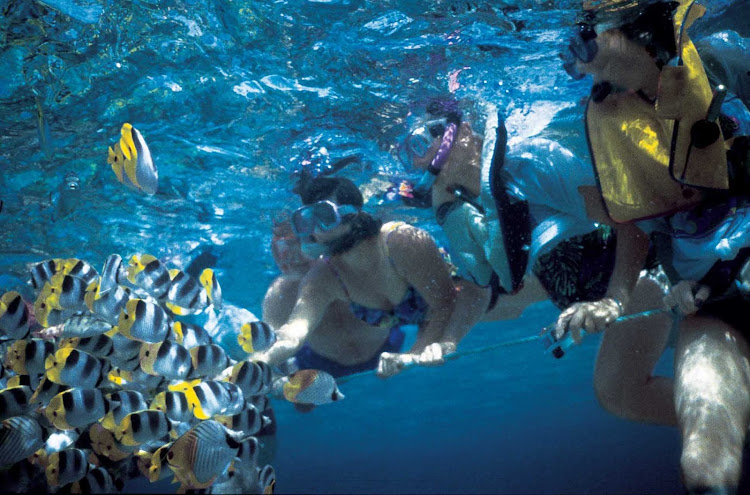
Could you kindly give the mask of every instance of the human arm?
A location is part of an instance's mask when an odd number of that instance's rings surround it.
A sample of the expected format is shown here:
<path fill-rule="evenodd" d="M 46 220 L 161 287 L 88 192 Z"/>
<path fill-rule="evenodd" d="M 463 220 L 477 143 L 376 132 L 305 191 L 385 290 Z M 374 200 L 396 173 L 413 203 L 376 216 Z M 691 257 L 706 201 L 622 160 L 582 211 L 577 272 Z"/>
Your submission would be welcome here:
<path fill-rule="evenodd" d="M 252 361 L 262 361 L 272 365 L 280 364 L 298 351 L 308 337 L 317 327 L 330 304 L 339 297 L 340 285 L 336 282 L 335 277 L 325 263 L 317 262 L 302 280 L 299 286 L 296 301 L 286 323 L 276 328 L 277 341 L 270 348 L 263 352 L 255 353 L 252 357 Z M 279 308 L 271 307 L 271 318 L 279 321 L 283 311 Z M 264 319 L 266 305 L 264 300 Z"/>
<path fill-rule="evenodd" d="M 616 224 L 617 242 L 614 267 L 610 280 L 606 296 L 598 301 L 575 303 L 560 314 L 555 327 L 555 334 L 557 338 L 569 331 L 576 344 L 580 342 L 582 329 L 591 334 L 602 331 L 608 325 L 624 314 L 624 310 L 628 305 L 648 253 L 649 241 L 648 236 L 634 224 Z"/>

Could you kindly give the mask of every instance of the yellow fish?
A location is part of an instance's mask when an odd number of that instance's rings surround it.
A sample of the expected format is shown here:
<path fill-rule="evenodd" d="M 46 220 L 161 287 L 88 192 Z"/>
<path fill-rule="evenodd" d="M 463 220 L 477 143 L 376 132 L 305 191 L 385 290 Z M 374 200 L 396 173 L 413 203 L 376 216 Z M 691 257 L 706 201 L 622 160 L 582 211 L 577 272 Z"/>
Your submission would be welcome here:
<path fill-rule="evenodd" d="M 66 430 L 85 427 L 102 419 L 107 412 L 108 406 L 103 394 L 99 389 L 87 388 L 72 388 L 58 394 L 52 398 L 44 411 L 46 417 L 57 429 Z"/>
<path fill-rule="evenodd" d="M 89 434 L 91 441 L 92 450 L 97 454 L 116 462 L 130 457 L 136 448 L 125 446 L 116 441 L 113 433 L 106 429 L 100 423 L 95 423 L 89 429 Z"/>
<path fill-rule="evenodd" d="M 54 487 L 61 486 L 80 480 L 88 473 L 91 467 L 87 459 L 88 455 L 85 451 L 75 448 L 71 448 L 50 454 L 48 458 L 48 463 L 45 470 L 46 477 L 49 485 Z"/>
<path fill-rule="evenodd" d="M 210 302 L 213 304 L 216 310 L 220 310 L 222 308 L 223 300 L 221 288 L 213 270 L 209 268 L 205 268 L 199 277 L 199 281 L 206 291 Z"/>
<path fill-rule="evenodd" d="M 164 341 L 169 333 L 170 325 L 169 318 L 165 311 L 159 306 L 141 299 L 131 299 L 125 304 L 125 309 L 121 311 L 117 326 L 120 333 L 131 339 L 143 342 L 155 343 Z"/>
<path fill-rule="evenodd" d="M 7 351 L 4 365 L 6 369 L 10 369 L 19 374 L 24 375 L 37 375 L 44 372 L 46 358 L 54 352 L 54 343 L 33 338 L 32 339 L 18 340 L 11 345 Z"/>
<path fill-rule="evenodd" d="M 8 339 L 21 339 L 26 337 L 29 332 L 29 310 L 21 295 L 18 292 L 10 291 L 3 294 L 0 298 L 0 337 L 5 337 Z"/>
<path fill-rule="evenodd" d="M 154 256 L 147 254 L 141 255 L 133 255 L 129 261 L 129 265 L 126 271 L 126 276 L 129 282 L 143 289 L 156 298 L 160 298 L 166 293 L 169 288 L 171 281 L 168 268 L 159 260 Z"/>
<path fill-rule="evenodd" d="M 266 350 L 272 346 L 276 340 L 276 334 L 267 323 L 260 321 L 257 321 L 243 324 L 237 338 L 238 343 L 243 350 L 249 354 Z"/>
<path fill-rule="evenodd" d="M 287 377 L 283 387 L 283 395 L 289 401 L 295 403 L 319 405 L 337 401 L 343 399 L 344 395 L 339 391 L 335 379 L 329 374 L 320 370 L 310 369 L 296 371 Z"/>
<path fill-rule="evenodd" d="M 173 442 L 167 453 L 167 461 L 175 476 L 182 484 L 189 488 L 199 489 L 208 488 L 232 462 L 238 452 L 240 444 L 236 435 L 214 420 L 207 420 L 199 423 Z"/>
<path fill-rule="evenodd" d="M 150 151 L 140 132 L 128 123 L 122 125 L 120 140 L 108 149 L 108 161 L 116 175 L 119 182 L 125 185 L 152 195 L 156 193 L 158 185 L 158 173 L 152 159 Z"/>
<path fill-rule="evenodd" d="M 146 409 L 128 414 L 123 418 L 115 432 L 116 439 L 126 446 L 135 446 L 155 440 L 163 439 L 167 437 L 171 428 L 171 423 L 164 412 L 148 409 Z"/>
<path fill-rule="evenodd" d="M 48 379 L 56 383 L 66 385 L 87 388 L 97 387 L 102 380 L 104 368 L 103 361 L 83 351 L 73 348 L 59 348 L 54 354 L 47 357 L 45 363 L 45 374 Z"/>

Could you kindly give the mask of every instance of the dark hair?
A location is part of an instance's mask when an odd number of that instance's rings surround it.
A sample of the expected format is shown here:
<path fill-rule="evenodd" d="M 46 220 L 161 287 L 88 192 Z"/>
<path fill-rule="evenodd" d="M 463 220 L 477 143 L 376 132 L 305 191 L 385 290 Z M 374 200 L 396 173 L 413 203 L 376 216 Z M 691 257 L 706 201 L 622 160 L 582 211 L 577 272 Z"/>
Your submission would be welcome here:
<path fill-rule="evenodd" d="M 620 28 L 627 38 L 645 46 L 651 55 L 657 59 L 657 65 L 661 68 L 671 59 L 677 55 L 677 48 L 675 38 L 673 19 L 674 11 L 680 3 L 669 1 L 648 5 L 636 19 L 624 25 Z"/>
<path fill-rule="evenodd" d="M 365 212 L 359 212 L 345 217 L 351 228 L 350 232 L 346 235 L 332 242 L 328 243 L 331 255 L 340 254 L 350 249 L 361 241 L 377 235 L 380 231 L 383 222 Z"/>
<path fill-rule="evenodd" d="M 332 199 L 337 205 L 351 205 L 358 209 L 362 207 L 364 202 L 363 197 L 357 186 L 350 180 L 345 178 L 313 177 L 308 173 L 302 173 L 293 191 L 300 196 L 302 202 L 306 205 L 327 199 Z"/>

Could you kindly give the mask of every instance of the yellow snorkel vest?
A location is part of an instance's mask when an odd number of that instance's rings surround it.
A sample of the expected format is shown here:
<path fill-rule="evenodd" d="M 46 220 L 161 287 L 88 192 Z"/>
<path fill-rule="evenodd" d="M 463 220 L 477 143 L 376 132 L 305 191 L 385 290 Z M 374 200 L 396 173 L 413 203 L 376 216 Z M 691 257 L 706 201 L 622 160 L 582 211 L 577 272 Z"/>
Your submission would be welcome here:
<path fill-rule="evenodd" d="M 592 158 L 605 206 L 611 219 L 620 224 L 663 215 L 690 208 L 701 201 L 700 189 L 715 189 L 726 190 L 729 186 L 726 153 L 722 137 L 706 147 L 698 148 L 692 144 L 691 129 L 696 122 L 706 118 L 713 94 L 699 56 L 686 31 L 693 21 L 705 13 L 704 7 L 682 0 L 674 15 L 675 34 L 678 52 L 682 65 L 663 67 L 660 77 L 659 92 L 654 105 L 632 91 L 613 92 L 599 103 L 589 102 L 586 111 L 586 129 Z"/>

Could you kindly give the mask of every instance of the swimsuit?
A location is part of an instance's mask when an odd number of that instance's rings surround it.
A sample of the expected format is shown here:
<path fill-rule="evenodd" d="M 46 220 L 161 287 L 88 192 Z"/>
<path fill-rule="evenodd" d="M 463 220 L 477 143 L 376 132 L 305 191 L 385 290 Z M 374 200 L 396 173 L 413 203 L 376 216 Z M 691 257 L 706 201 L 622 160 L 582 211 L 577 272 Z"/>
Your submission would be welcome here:
<path fill-rule="evenodd" d="M 393 328 L 398 326 L 422 323 L 429 307 L 423 297 L 418 293 L 414 287 L 409 286 L 403 299 L 390 310 L 368 307 L 352 301 L 346 286 L 343 282 L 340 275 L 328 258 L 324 260 L 340 282 L 346 296 L 350 301 L 350 307 L 353 314 L 358 318 L 369 325 L 384 328 Z M 394 222 L 385 226 L 387 230 L 384 245 L 387 253 L 387 235 L 404 223 L 402 222 Z M 389 262 L 395 267 L 393 260 L 388 253 Z"/>
<path fill-rule="evenodd" d="M 316 353 L 306 342 L 303 346 L 295 355 L 294 359 L 297 369 L 315 369 L 324 371 L 330 374 L 335 378 L 364 371 L 376 369 L 379 361 L 380 355 L 384 352 L 391 352 L 396 353 L 401 352 L 405 338 L 404 332 L 398 327 L 392 327 L 388 338 L 377 352 L 375 352 L 371 358 L 364 362 L 352 365 L 344 365 Z"/>

